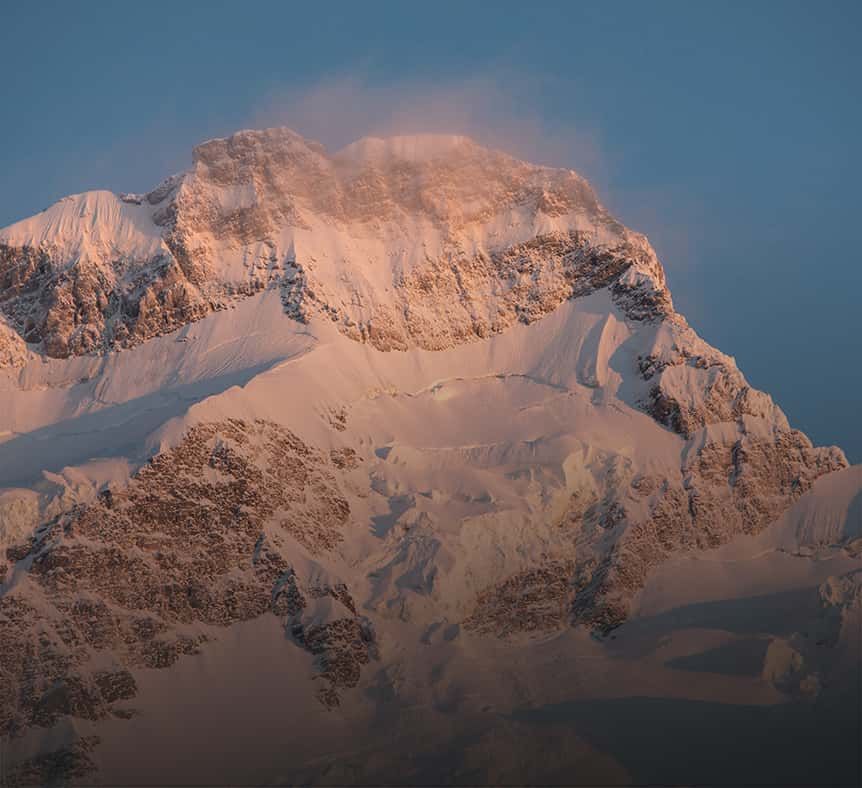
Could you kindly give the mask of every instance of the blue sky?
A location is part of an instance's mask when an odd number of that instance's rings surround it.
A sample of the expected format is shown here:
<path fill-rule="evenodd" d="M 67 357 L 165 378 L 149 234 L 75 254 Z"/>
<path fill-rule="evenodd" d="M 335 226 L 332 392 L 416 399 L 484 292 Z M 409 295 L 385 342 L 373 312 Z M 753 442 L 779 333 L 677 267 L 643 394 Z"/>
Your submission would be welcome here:
<path fill-rule="evenodd" d="M 860 94 L 862 3 L 797 3 L 787 0 L 773 3 L 522 3 L 192 3 L 6 3 L 0 28 L 0 226 L 36 212 L 65 194 L 98 187 L 124 191 L 145 190 L 189 163 L 193 144 L 241 128 L 284 123 L 335 148 L 365 133 L 421 130 L 465 132 L 538 161 L 575 168 L 591 179 L 606 204 L 629 226 L 647 233 L 664 261 L 677 305 L 706 339 L 735 357 L 752 383 L 772 393 L 794 423 L 819 443 L 839 443 L 855 462 L 862 461 L 862 371 L 858 309 L 862 280 L 855 220 L 862 169 L 858 148 L 862 127 Z"/>

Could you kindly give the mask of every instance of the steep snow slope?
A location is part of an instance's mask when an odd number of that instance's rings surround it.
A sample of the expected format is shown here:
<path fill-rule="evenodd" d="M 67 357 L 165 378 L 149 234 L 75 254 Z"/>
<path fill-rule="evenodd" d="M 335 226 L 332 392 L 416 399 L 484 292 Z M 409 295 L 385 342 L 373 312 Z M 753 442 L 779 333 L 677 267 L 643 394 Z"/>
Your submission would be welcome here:
<path fill-rule="evenodd" d="M 500 763 L 497 778 L 524 782 L 523 764 L 544 764 L 546 780 L 617 781 L 666 782 L 637 749 L 605 754 L 576 706 L 647 694 L 689 702 L 763 706 L 841 696 L 856 649 L 861 480 L 837 448 L 814 448 L 765 393 L 751 389 L 731 358 L 705 344 L 674 309 L 660 265 L 646 239 L 615 222 L 576 173 L 528 165 L 459 137 L 364 139 L 335 154 L 283 128 L 207 142 L 195 149 L 193 168 L 145 195 L 81 194 L 0 232 L 0 304 L 6 365 L 0 372 L 0 538 L 9 549 L 0 605 L 0 726 L 21 776 L 42 780 L 55 768 L 81 774 L 98 767 L 105 783 L 224 781 L 200 756 L 215 735 L 235 738 L 251 710 L 204 705 L 210 681 L 264 699 L 273 731 L 237 756 L 235 780 L 362 782 L 394 779 L 489 781 L 488 757 Z M 188 732 L 187 761 L 155 759 L 173 718 Z M 278 702 L 302 710 L 286 745 Z M 257 677 L 237 675 L 248 662 L 246 651 L 270 666 Z M 802 710 L 793 732 L 817 730 L 823 720 Z M 389 742 L 396 720 L 402 747 L 415 758 L 396 759 Z M 342 772 L 323 769 L 334 741 L 340 749 Z M 435 748 L 448 753 L 442 773 L 423 759 Z M 848 730 L 842 705 L 834 741 L 842 743 Z M 739 653 L 757 669 L 733 676 Z M 805 602 L 787 609 L 786 592 Z M 824 645 L 802 640 L 815 629 Z"/>
<path fill-rule="evenodd" d="M 17 247 L 49 247 L 55 257 L 71 261 L 101 258 L 112 255 L 145 258 L 166 250 L 161 240 L 158 227 L 153 223 L 151 214 L 145 207 L 123 201 L 121 197 L 107 191 L 94 191 L 63 198 L 42 213 L 11 225 L 3 230 L 4 243 Z"/>

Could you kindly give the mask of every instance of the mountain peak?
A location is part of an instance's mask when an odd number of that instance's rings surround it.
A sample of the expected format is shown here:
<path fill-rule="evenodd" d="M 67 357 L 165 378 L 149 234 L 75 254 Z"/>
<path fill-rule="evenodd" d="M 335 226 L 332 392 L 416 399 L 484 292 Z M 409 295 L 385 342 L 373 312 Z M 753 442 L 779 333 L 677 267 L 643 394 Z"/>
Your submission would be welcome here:
<path fill-rule="evenodd" d="M 415 163 L 424 162 L 456 154 L 478 150 L 482 148 L 469 137 L 455 134 L 439 134 L 421 133 L 417 134 L 385 137 L 369 136 L 361 138 L 346 146 L 334 154 L 333 158 L 337 160 L 349 160 L 364 163 L 377 163 L 395 160 L 401 160 Z"/>
<path fill-rule="evenodd" d="M 208 159 L 217 153 L 238 156 L 257 150 L 273 150 L 279 148 L 286 150 L 307 148 L 315 150 L 320 153 L 325 153 L 325 147 L 317 142 L 306 138 L 289 127 L 282 126 L 259 129 L 245 129 L 237 131 L 225 137 L 209 139 L 196 145 L 192 150 L 193 163 Z"/>
<path fill-rule="evenodd" d="M 752 389 L 731 358 L 711 347 L 674 311 L 661 267 L 647 241 L 612 218 L 579 175 L 516 161 L 464 138 L 433 135 L 361 140 L 335 155 L 288 129 L 266 129 L 209 141 L 196 148 L 194 167 L 144 195 L 82 194 L 0 233 L 0 517 L 0 735 L 26 754 L 44 737 L 45 772 L 17 771 L 12 784 L 58 782 L 72 756 L 55 750 L 64 731 L 87 730 L 99 763 L 158 750 L 165 736 L 152 737 L 153 691 L 166 702 L 167 729 L 200 730 L 200 699 L 213 696 L 192 679 L 196 664 L 211 665 L 220 687 L 272 665 L 241 717 L 252 727 L 261 720 L 257 700 L 287 687 L 271 708 L 273 721 L 287 708 L 326 743 L 315 763 L 343 742 L 315 709 L 346 704 L 342 720 L 366 723 L 437 698 L 463 720 L 474 765 L 491 751 L 473 735 L 474 720 L 548 703 L 534 688 L 585 685 L 580 665 L 567 680 L 557 667 L 581 662 L 616 699 L 637 674 L 661 689 L 681 659 L 688 660 L 679 684 L 688 688 L 724 641 L 764 644 L 763 664 L 736 678 L 739 699 L 812 696 L 848 671 L 846 650 L 822 646 L 858 629 L 842 617 L 859 596 L 859 574 L 820 580 L 860 565 L 858 473 L 825 480 L 838 508 L 803 501 L 772 540 L 770 525 L 847 461 L 838 448 L 814 448 L 765 393 Z M 776 647 L 751 634 L 751 609 L 762 623 L 767 602 L 777 611 Z M 571 626 L 605 633 L 639 617 L 615 644 L 561 635 Z M 709 672 L 691 697 L 724 696 L 732 676 Z M 102 785 L 141 782 L 140 772 L 89 779 L 82 766 L 74 776 Z M 787 602 L 791 579 L 810 596 L 789 596 L 803 615 L 791 637 Z M 739 575 L 741 560 L 702 553 L 726 545 L 757 561 Z M 303 770 L 272 772 L 271 782 L 318 782 Z M 692 663 L 692 632 L 710 647 L 706 660 Z M 377 758 L 357 736 L 357 762 Z M 405 750 L 432 728 L 418 721 Z M 278 735 L 280 750 L 304 736 Z M 478 671 L 490 675 L 494 686 L 473 683 Z M 215 727 L 239 732 L 232 716 Z M 680 612 L 662 612 L 669 597 Z"/>
<path fill-rule="evenodd" d="M 3 299 L 5 319 L 20 336 L 55 357 L 126 347 L 167 331 L 281 282 L 289 315 L 307 317 L 322 310 L 348 335 L 381 349 L 440 348 L 500 332 L 513 323 L 538 319 L 574 293 L 623 275 L 619 255 L 590 262 L 600 250 L 628 249 L 625 267 L 635 266 L 621 286 L 660 294 L 646 312 L 670 308 L 661 267 L 645 239 L 624 227 L 606 211 L 587 182 L 573 171 L 532 165 L 485 147 L 462 135 L 424 134 L 362 138 L 336 153 L 286 127 L 242 131 L 195 146 L 191 170 L 168 179 L 145 196 L 92 192 L 65 199 L 41 214 L 0 231 L 0 250 L 10 266 Z"/>
<path fill-rule="evenodd" d="M 272 152 L 277 150 L 297 152 L 305 149 L 337 163 L 354 162 L 365 164 L 378 164 L 388 161 L 401 161 L 422 163 L 458 154 L 483 152 L 488 154 L 505 155 L 481 146 L 468 136 L 458 134 L 428 133 L 401 134 L 388 136 L 369 135 L 361 137 L 333 153 L 328 152 L 324 145 L 301 134 L 286 126 L 257 129 L 244 129 L 222 138 L 213 138 L 196 145 L 193 150 L 193 162 L 206 161 L 217 155 L 241 157 L 252 152 Z"/>

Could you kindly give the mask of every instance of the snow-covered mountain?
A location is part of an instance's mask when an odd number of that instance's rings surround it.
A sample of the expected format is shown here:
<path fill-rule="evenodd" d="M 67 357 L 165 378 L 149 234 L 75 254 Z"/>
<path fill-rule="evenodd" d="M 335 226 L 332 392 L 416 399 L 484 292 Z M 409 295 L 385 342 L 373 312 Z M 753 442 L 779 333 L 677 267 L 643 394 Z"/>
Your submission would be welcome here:
<path fill-rule="evenodd" d="M 732 359 L 705 343 L 674 308 L 661 265 L 646 239 L 613 219 L 577 173 L 527 164 L 462 137 L 434 135 L 361 140 L 334 154 L 286 129 L 243 132 L 196 147 L 193 167 L 144 195 L 92 192 L 70 197 L 0 232 L 0 538 L 8 556 L 0 606 L 0 723 L 19 779 L 42 780 L 56 772 L 115 782 L 310 781 L 525 781 L 541 761 L 546 781 L 669 780 L 639 763 L 637 749 L 604 748 L 563 706 L 642 696 L 769 707 L 842 697 L 857 648 L 862 559 L 862 478 L 836 447 L 817 448 L 790 424 L 768 395 L 750 387 Z M 228 763 L 203 756 L 216 735 L 226 753 L 254 720 L 268 728 Z M 184 755 L 153 759 L 181 729 Z M 731 670 L 737 651 L 756 666 L 743 676 Z M 822 721 L 802 714 L 797 724 L 817 728 Z M 427 759 L 445 751 L 443 772 Z M 785 612 L 786 593 L 804 601 Z M 334 771 L 320 760 L 339 751 Z M 747 604 L 761 616 L 752 631 Z M 409 754 L 392 753 L 393 735 Z"/>

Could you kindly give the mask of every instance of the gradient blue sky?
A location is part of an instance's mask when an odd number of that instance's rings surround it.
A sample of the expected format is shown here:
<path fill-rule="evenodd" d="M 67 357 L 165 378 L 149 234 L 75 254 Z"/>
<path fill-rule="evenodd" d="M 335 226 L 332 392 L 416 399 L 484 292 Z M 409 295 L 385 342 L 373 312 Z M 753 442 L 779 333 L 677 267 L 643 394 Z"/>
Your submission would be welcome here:
<path fill-rule="evenodd" d="M 860 99 L 862 4 L 858 2 L 519 3 L 192 3 L 4 3 L 0 36 L 0 226 L 38 211 L 65 194 L 96 188 L 141 192 L 189 163 L 193 144 L 240 128 L 285 124 L 334 148 L 368 132 L 462 131 L 535 160 L 576 168 L 592 180 L 603 200 L 626 224 L 649 235 L 665 264 L 677 305 L 705 338 L 736 358 L 752 383 L 771 392 L 794 424 L 820 443 L 839 443 L 856 463 L 862 460 L 862 368 L 858 305 L 862 284 L 856 214 L 861 176 L 862 103 Z"/>

